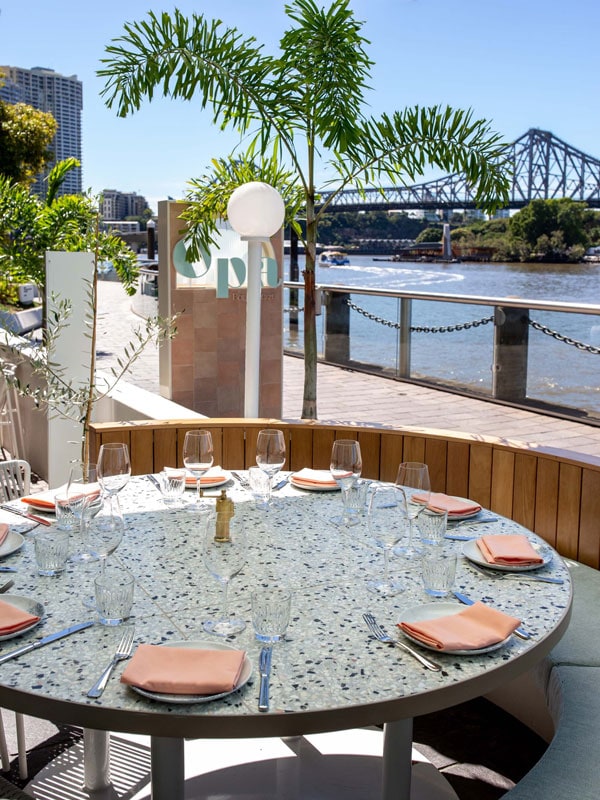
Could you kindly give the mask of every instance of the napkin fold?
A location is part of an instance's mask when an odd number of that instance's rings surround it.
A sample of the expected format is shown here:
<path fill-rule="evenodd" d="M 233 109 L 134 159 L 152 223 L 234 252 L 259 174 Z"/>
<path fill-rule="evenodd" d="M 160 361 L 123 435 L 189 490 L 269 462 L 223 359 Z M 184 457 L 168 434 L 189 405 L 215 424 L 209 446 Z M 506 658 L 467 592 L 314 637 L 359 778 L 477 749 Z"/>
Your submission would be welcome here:
<path fill-rule="evenodd" d="M 208 486 L 221 483 L 227 480 L 228 478 L 221 466 L 213 466 L 202 475 L 200 480 L 201 486 Z M 197 484 L 197 477 L 189 473 L 186 476 L 186 487 L 195 487 Z"/>
<path fill-rule="evenodd" d="M 0 545 L 2 545 L 8 535 L 10 530 L 8 525 L 4 523 L 0 523 Z"/>
<path fill-rule="evenodd" d="M 450 518 L 454 515 L 460 515 L 481 512 L 481 506 L 475 502 L 447 495 L 443 493 L 431 493 L 429 501 L 426 496 L 417 493 L 412 495 L 412 500 L 418 503 L 426 503 L 428 507 L 434 510 L 447 511 Z"/>
<path fill-rule="evenodd" d="M 68 484 L 64 484 L 57 488 L 22 497 L 21 501 L 29 505 L 40 508 L 46 508 L 50 510 L 55 510 L 55 494 L 63 494 L 67 491 Z M 82 494 L 86 496 L 97 496 L 100 492 L 99 484 L 94 482 L 82 486 Z"/>
<path fill-rule="evenodd" d="M 417 639 L 434 648 L 443 651 L 480 649 L 505 640 L 519 626 L 521 621 L 481 602 L 477 602 L 456 614 L 418 622 L 399 622 L 398 627 Z"/>
<path fill-rule="evenodd" d="M 543 564 L 543 558 L 533 547 L 525 535 L 519 534 L 501 534 L 497 535 L 484 535 L 475 541 L 482 555 L 488 563 L 505 566 L 526 566 L 538 564 Z"/>
<path fill-rule="evenodd" d="M 291 480 L 295 483 L 308 486 L 331 487 L 337 487 L 337 482 L 333 479 L 329 470 L 317 470 L 309 468 L 303 468 L 303 469 L 295 473 L 291 476 Z"/>
<path fill-rule="evenodd" d="M 245 651 L 235 650 L 207 650 L 140 644 L 121 677 L 121 682 L 152 691 L 171 694 L 188 694 L 209 695 L 233 690 L 238 683 L 245 658 Z"/>
<path fill-rule="evenodd" d="M 6 635 L 17 632 L 29 627 L 41 619 L 39 616 L 33 615 L 5 601 L 0 601 L 0 635 Z"/>

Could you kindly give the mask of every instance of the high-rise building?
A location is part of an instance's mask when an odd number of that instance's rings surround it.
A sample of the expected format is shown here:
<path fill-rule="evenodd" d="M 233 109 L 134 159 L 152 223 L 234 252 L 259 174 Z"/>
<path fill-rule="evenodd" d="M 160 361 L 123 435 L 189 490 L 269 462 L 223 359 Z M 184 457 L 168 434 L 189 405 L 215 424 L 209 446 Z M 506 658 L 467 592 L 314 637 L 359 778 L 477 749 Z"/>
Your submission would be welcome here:
<path fill-rule="evenodd" d="M 102 199 L 100 207 L 100 213 L 104 220 L 123 220 L 131 216 L 142 216 L 148 205 L 145 197 L 134 192 L 128 193 L 110 189 L 104 189 L 102 193 Z"/>
<path fill-rule="evenodd" d="M 29 69 L 7 66 L 0 66 L 0 70 L 4 75 L 4 85 L 0 86 L 0 99 L 9 103 L 22 102 L 53 115 L 58 124 L 56 136 L 50 147 L 54 154 L 54 159 L 48 166 L 46 172 L 38 177 L 31 190 L 44 197 L 46 190 L 45 175 L 55 163 L 69 157 L 75 157 L 81 162 L 82 147 L 81 126 L 82 98 L 82 84 L 75 75 L 64 76 L 48 68 L 36 67 Z M 81 193 L 82 188 L 82 171 L 80 167 L 69 171 L 60 189 L 59 194 Z"/>

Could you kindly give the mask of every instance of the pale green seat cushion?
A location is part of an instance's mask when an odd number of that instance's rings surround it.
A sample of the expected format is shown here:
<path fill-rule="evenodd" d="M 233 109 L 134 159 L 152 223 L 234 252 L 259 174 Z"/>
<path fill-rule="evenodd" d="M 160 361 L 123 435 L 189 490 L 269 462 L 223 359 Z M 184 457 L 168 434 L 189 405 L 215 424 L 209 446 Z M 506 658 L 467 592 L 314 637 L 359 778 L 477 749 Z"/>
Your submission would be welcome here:
<path fill-rule="evenodd" d="M 519 782 L 516 786 L 502 797 L 507 800 L 597 800 L 600 796 L 600 670 L 596 667 L 574 666 L 556 666 L 552 672 L 550 704 L 558 715 L 558 726 L 555 736 L 539 762 Z"/>
<path fill-rule="evenodd" d="M 573 585 L 573 603 L 570 623 L 565 634 L 549 655 L 551 665 L 600 666 L 600 571 L 577 562 L 568 562 Z"/>

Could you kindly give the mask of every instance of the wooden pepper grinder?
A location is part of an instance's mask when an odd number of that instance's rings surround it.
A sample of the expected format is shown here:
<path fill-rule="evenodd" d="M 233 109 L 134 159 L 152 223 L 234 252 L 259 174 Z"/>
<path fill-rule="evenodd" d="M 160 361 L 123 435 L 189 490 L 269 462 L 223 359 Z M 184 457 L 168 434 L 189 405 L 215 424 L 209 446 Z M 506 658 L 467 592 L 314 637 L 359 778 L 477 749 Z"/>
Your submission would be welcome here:
<path fill-rule="evenodd" d="M 230 519 L 235 515 L 234 502 L 227 495 L 226 489 L 222 489 L 220 497 L 216 500 L 216 527 L 214 540 L 218 542 L 226 542 L 230 540 Z"/>

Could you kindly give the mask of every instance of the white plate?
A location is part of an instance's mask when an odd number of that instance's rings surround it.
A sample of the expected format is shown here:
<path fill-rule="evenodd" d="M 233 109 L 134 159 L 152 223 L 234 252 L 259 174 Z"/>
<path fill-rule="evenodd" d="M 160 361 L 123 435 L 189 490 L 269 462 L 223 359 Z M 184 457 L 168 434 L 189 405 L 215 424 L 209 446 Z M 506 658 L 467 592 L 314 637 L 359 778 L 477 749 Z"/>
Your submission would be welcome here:
<path fill-rule="evenodd" d="M 324 484 L 320 485 L 316 483 L 311 485 L 307 485 L 307 484 L 303 482 L 302 483 L 294 481 L 294 475 L 290 475 L 290 482 L 294 487 L 305 490 L 311 491 L 322 492 L 326 492 L 339 491 L 340 487 L 336 484 L 335 486 L 329 486 Z"/>
<path fill-rule="evenodd" d="M 190 695 L 155 692 L 131 685 L 130 688 L 145 697 L 153 700 L 170 704 L 185 704 L 206 703 L 223 698 L 237 691 L 244 686 L 252 675 L 252 665 L 246 653 L 238 683 L 234 689 L 213 695 Z M 167 647 L 181 647 L 204 650 L 236 650 L 240 648 L 214 641 L 176 641 L 163 644 Z"/>
<path fill-rule="evenodd" d="M 477 544 L 477 540 L 473 540 L 465 543 L 463 547 L 463 555 L 472 562 L 487 568 L 500 571 L 515 572 L 524 572 L 542 568 L 550 563 L 552 559 L 552 552 L 550 548 L 539 544 L 531 544 L 543 559 L 543 563 L 528 565 L 502 565 L 489 563 L 484 557 Z"/>
<path fill-rule="evenodd" d="M 20 533 L 10 530 L 0 546 L 0 558 L 3 558 L 19 550 L 23 546 L 24 538 Z"/>
<path fill-rule="evenodd" d="M 447 603 L 443 602 L 426 604 L 403 610 L 400 621 L 412 623 L 435 619 L 456 614 L 460 612 L 460 607 L 453 603 Z M 440 650 L 412 636 L 403 630 L 399 629 L 402 634 L 412 642 L 420 646 L 438 653 L 443 653 L 453 655 L 465 655 L 469 656 L 483 654 L 491 652 L 504 646 L 511 638 L 512 634 L 502 641 L 482 648 L 462 650 Z"/>
<path fill-rule="evenodd" d="M 37 601 L 23 596 L 8 594 L 1 594 L 0 599 L 26 612 L 40 617 L 40 620 L 34 622 L 30 625 L 18 631 L 4 635 L 0 634 L 0 641 L 2 641 L 14 638 L 30 631 L 40 623 L 45 613 L 44 606 Z"/>

